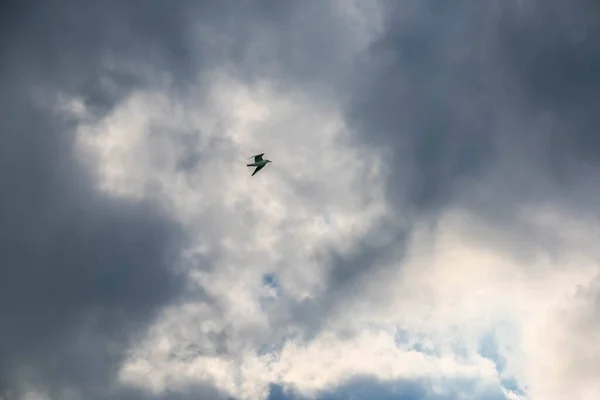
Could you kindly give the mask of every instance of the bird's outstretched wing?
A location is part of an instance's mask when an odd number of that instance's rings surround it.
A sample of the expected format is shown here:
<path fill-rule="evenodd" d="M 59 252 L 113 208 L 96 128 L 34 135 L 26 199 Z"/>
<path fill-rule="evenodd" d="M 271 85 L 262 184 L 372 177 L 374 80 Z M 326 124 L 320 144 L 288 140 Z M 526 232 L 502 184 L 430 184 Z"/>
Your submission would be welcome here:
<path fill-rule="evenodd" d="M 253 176 L 259 171 L 263 168 L 264 168 L 264 165 L 260 166 L 257 166 L 252 175 L 250 176 Z"/>
<path fill-rule="evenodd" d="M 255 163 L 263 160 L 262 156 L 266 153 L 262 153 L 260 154 L 249 157 L 250 158 L 254 157 L 254 161 Z"/>

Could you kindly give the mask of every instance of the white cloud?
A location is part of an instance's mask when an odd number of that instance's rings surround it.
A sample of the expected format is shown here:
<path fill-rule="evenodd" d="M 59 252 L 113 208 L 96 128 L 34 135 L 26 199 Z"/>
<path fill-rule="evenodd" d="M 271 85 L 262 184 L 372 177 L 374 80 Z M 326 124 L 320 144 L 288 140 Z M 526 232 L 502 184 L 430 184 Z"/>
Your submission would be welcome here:
<path fill-rule="evenodd" d="M 354 238 L 360 237 L 386 212 L 377 158 L 366 157 L 345 141 L 347 131 L 334 105 L 308 98 L 299 93 L 278 93 L 267 84 L 249 88 L 221 76 L 215 79 L 208 99 L 192 96 L 184 101 L 170 99 L 159 93 L 137 92 L 104 119 L 94 124 L 84 124 L 79 130 L 80 147 L 89 160 L 95 160 L 102 189 L 118 196 L 143 197 L 148 195 L 148 188 L 153 187 L 170 205 L 173 212 L 194 237 L 194 245 L 187 254 L 192 258 L 203 252 L 215 265 L 207 271 L 202 264 L 192 268 L 192 275 L 221 306 L 220 312 L 190 304 L 165 316 L 149 348 L 163 349 L 166 354 L 187 343 L 202 347 L 203 335 L 213 331 L 226 337 L 227 351 L 237 358 L 252 354 L 261 343 L 268 342 L 270 337 L 285 335 L 285 330 L 274 332 L 261 308 L 262 274 L 275 273 L 287 296 L 299 299 L 323 291 L 323 277 L 326 271 L 316 254 L 331 248 L 346 251 Z M 206 376 L 217 380 L 220 387 L 234 392 L 241 390 L 232 381 L 234 363 L 212 355 L 195 361 L 204 365 Z M 251 179 L 246 157 L 260 151 L 275 162 Z M 198 166 L 187 170 L 177 169 L 177 161 L 189 150 L 200 152 Z M 195 140 L 186 141 L 197 147 L 192 149 L 179 145 L 183 135 L 197 135 Z M 268 383 L 265 379 L 252 393 L 263 393 Z M 128 365 L 126 370 L 134 371 L 144 363 Z M 161 370 L 159 361 L 155 359 L 152 370 Z M 168 135 L 156 131 L 155 127 L 164 127 Z M 240 385 L 258 386 L 250 380 Z M 196 314 L 202 316 L 206 324 L 200 323 Z M 163 373 L 170 376 L 166 365 Z M 180 326 L 190 326 L 190 332 Z"/>
<path fill-rule="evenodd" d="M 398 254 L 393 264 L 371 276 L 337 307 L 321 333 L 309 344 L 289 338 L 274 360 L 272 354 L 258 355 L 259 346 L 278 342 L 294 333 L 293 327 L 272 326 L 282 320 L 269 313 L 286 312 L 287 308 L 262 309 L 261 298 L 269 295 L 262 283 L 262 274 L 275 273 L 287 299 L 321 294 L 327 269 L 315 255 L 334 248 L 347 252 L 355 239 L 366 233 L 386 212 L 377 157 L 361 158 L 361 151 L 344 141 L 348 131 L 333 104 L 321 103 L 297 93 L 280 94 L 266 84 L 251 88 L 222 77 L 214 81 L 209 102 L 196 96 L 177 101 L 159 93 L 138 92 L 96 125 L 83 125 L 79 130 L 82 148 L 97 159 L 102 188 L 118 196 L 144 197 L 152 184 L 196 239 L 190 254 L 205 253 L 214 265 L 207 270 L 200 264 L 191 274 L 218 302 L 220 309 L 193 303 L 167 311 L 122 369 L 122 379 L 159 390 L 198 379 L 213 381 L 220 388 L 243 398 L 264 399 L 271 381 L 283 382 L 306 394 L 331 388 L 357 374 L 368 374 L 382 380 L 461 377 L 499 386 L 499 377 L 492 363 L 478 354 L 478 347 L 485 334 L 496 334 L 501 356 L 506 358 L 505 377 L 515 377 L 521 385 L 530 385 L 530 399 L 562 399 L 560 389 L 572 394 L 572 382 L 583 379 L 562 363 L 585 360 L 585 349 L 564 347 L 573 323 L 562 323 L 560 309 L 569 309 L 569 299 L 577 285 L 585 285 L 599 273 L 589 225 L 557 209 L 524 210 L 522 219 L 529 232 L 551 232 L 551 241 L 562 248 L 560 259 L 550 258 L 541 250 L 526 259 L 511 251 L 527 244 L 514 242 L 518 232 L 499 232 L 465 210 L 453 210 L 440 220 L 438 231 L 416 229 L 406 258 Z M 275 162 L 250 179 L 245 157 L 262 150 Z M 434 350 L 429 356 L 393 342 L 398 326 L 408 333 L 409 340 Z M 200 151 L 198 167 L 180 170 L 176 163 L 187 151 Z M 580 396 L 595 394 L 593 381 L 588 381 Z M 185 135 L 197 135 L 191 142 L 194 149 L 180 144 Z M 168 128 L 169 136 L 149 128 L 153 126 Z M 554 324 L 563 327 L 555 332 L 548 328 Z M 344 332 L 354 332 L 350 337 L 338 336 Z M 557 345 L 562 351 L 549 351 Z"/>
<path fill-rule="evenodd" d="M 265 399 L 270 381 L 290 385 L 306 395 L 332 388 L 357 375 L 370 375 L 382 380 L 426 378 L 440 386 L 445 378 L 475 379 L 485 388 L 501 386 L 501 379 L 514 377 L 520 385 L 528 387 L 528 400 L 563 400 L 577 392 L 581 400 L 597 398 L 598 325 L 593 321 L 589 298 L 572 302 L 577 285 L 587 285 L 600 273 L 594 223 L 555 207 L 522 210 L 519 227 L 501 230 L 467 210 L 453 209 L 442 215 L 436 230 L 417 224 L 406 255 L 399 250 L 387 266 L 372 273 L 346 297 L 338 299 L 321 332 L 308 343 L 294 337 L 296 326 L 284 326 L 289 308 L 264 306 L 265 297 L 275 304 L 324 294 L 328 267 L 318 255 L 334 250 L 350 252 L 354 243 L 391 214 L 385 201 L 381 159 L 377 154 L 365 154 L 350 141 L 348 129 L 336 103 L 291 90 L 286 93 L 264 81 L 249 87 L 225 74 L 215 74 L 208 85 L 190 89 L 189 95 L 177 99 L 156 91 L 137 91 L 101 121 L 86 120 L 82 102 L 67 103 L 66 110 L 83 121 L 78 132 L 80 151 L 98 174 L 100 187 L 113 195 L 140 198 L 153 195 L 166 202 L 194 239 L 187 253 L 192 279 L 203 286 L 217 305 L 192 302 L 167 309 L 122 367 L 121 379 L 157 391 L 199 380 L 211 381 L 222 390 L 247 399 Z M 494 364 L 479 353 L 480 342 L 490 333 L 496 337 L 499 355 L 507 360 L 503 373 L 497 373 Z M 251 179 L 246 157 L 261 151 L 274 162 Z M 282 293 L 276 294 L 262 283 L 263 274 L 275 274 Z M 358 31 L 371 33 L 356 40 L 364 45 L 377 31 L 380 21 Z M 285 342 L 279 351 L 262 353 L 261 346 Z M 348 19 L 358 18 L 355 8 L 347 7 Z M 398 343 L 396 334 L 402 328 L 406 341 Z M 416 351 L 412 346 L 417 343 L 427 351 Z M 520 397 L 504 389 L 508 398 Z"/>

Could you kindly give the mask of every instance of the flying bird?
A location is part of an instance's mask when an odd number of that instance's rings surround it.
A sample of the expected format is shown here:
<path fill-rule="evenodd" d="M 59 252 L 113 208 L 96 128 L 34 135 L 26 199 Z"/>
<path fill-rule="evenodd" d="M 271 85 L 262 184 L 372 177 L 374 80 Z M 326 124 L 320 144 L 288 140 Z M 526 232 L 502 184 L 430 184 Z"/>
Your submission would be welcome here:
<path fill-rule="evenodd" d="M 266 153 L 262 153 L 248 158 L 254 158 L 254 162 L 250 164 L 247 164 L 248 167 L 256 167 L 254 171 L 251 176 L 253 176 L 259 171 L 267 165 L 271 161 L 267 159 L 263 159 L 263 155 Z"/>

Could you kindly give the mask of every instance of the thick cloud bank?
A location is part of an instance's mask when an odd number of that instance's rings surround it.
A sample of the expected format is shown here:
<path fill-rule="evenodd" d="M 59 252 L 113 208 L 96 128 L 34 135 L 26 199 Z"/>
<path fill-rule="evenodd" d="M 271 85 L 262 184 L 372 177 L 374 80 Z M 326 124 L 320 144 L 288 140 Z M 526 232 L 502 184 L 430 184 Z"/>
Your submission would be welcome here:
<path fill-rule="evenodd" d="M 0 184 L 0 400 L 35 399 L 420 399 L 551 400 L 600 398 L 599 174 L 600 170 L 600 7 L 593 1 L 341 1 L 52 1 L 28 1 L 3 3 L 0 13 Z M 251 179 L 245 158 L 262 151 L 273 162 Z"/>

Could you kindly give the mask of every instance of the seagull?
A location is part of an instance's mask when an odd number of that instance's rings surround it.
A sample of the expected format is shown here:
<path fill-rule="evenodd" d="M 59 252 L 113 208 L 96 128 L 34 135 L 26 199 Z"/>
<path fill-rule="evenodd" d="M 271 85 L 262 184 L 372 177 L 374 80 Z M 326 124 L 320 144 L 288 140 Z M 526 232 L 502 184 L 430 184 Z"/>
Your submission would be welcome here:
<path fill-rule="evenodd" d="M 251 176 L 253 176 L 270 162 L 273 162 L 262 157 L 265 153 L 262 153 L 248 158 L 254 158 L 254 162 L 250 164 L 247 164 L 248 167 L 252 167 L 252 166 L 256 167 L 256 168 Z"/>

